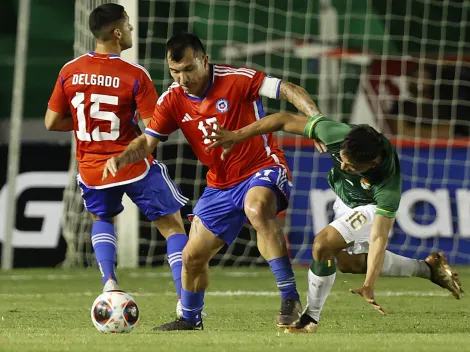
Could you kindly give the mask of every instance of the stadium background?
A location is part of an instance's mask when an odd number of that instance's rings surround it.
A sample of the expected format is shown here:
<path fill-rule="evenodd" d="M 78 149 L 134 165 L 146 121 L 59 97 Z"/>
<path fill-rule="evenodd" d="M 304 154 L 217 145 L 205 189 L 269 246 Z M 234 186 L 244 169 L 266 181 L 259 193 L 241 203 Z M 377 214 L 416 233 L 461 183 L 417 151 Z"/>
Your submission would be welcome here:
<path fill-rule="evenodd" d="M 345 121 L 371 123 L 381 128 L 383 124 L 377 106 L 400 95 L 400 84 L 392 78 L 404 76 L 410 67 L 419 63 L 454 62 L 454 66 L 465 66 L 470 27 L 466 19 L 469 10 L 468 1 L 455 1 L 442 3 L 438 1 L 332 1 L 328 3 L 336 10 L 338 35 L 326 43 L 324 37 L 321 47 L 323 56 L 317 56 L 320 29 L 321 1 L 236 1 L 139 1 L 139 60 L 151 73 L 158 91 L 163 92 L 170 82 L 164 63 L 164 42 L 173 32 L 190 28 L 204 40 L 212 61 L 251 66 L 303 86 L 319 101 L 319 105 L 326 115 Z M 68 182 L 67 174 L 70 152 L 70 135 L 47 132 L 43 126 L 43 114 L 57 74 L 64 63 L 74 57 L 74 1 L 54 2 L 54 7 L 49 0 L 34 0 L 31 5 L 20 175 L 19 182 L 23 187 L 18 194 L 15 242 L 15 267 L 56 266 L 65 259 L 66 242 L 61 234 L 60 218 L 62 193 Z M 404 174 L 404 191 L 408 191 L 410 207 L 403 210 L 403 220 L 408 213 L 413 221 L 399 221 L 391 238 L 391 248 L 398 252 L 421 258 L 436 247 L 449 252 L 451 261 L 468 264 L 470 260 L 470 207 L 467 192 L 470 173 L 467 139 L 451 140 L 416 140 L 395 135 L 394 139 L 400 152 Z M 331 196 L 323 175 L 330 165 L 327 157 L 314 155 L 312 146 L 295 138 L 280 137 L 294 172 L 295 192 L 287 215 L 289 240 L 292 257 L 300 264 L 308 263 L 313 233 L 324 225 L 331 216 Z M 12 0 L 5 0 L 0 16 L 3 26 L 0 38 L 0 89 L 2 100 L 0 107 L 0 190 L 0 214 L 6 214 L 5 190 L 10 106 L 12 89 L 18 3 Z M 169 164 L 171 175 L 178 174 L 184 179 L 205 172 L 195 161 L 188 146 L 171 143 L 159 149 L 158 157 Z M 213 264 L 263 264 L 253 243 L 251 231 L 246 227 L 240 237 L 245 240 L 230 250 L 230 257 L 219 256 Z M 152 248 L 153 235 L 142 218 L 139 265 L 153 266 L 164 262 L 164 243 L 157 237 L 158 246 Z M 330 68 L 330 82 L 326 96 L 320 92 L 322 63 L 325 59 L 334 62 L 335 67 Z M 202 179 L 197 182 L 184 182 L 181 186 L 186 195 L 199 195 L 204 184 Z M 267 112 L 291 109 L 285 103 L 266 101 Z M 91 265 L 90 248 L 85 248 L 82 263 Z M 198 197 L 189 197 L 194 199 L 182 212 L 188 214 Z M 256 50 L 247 44 L 266 43 Z M 452 105 L 444 100 L 435 104 Z"/>

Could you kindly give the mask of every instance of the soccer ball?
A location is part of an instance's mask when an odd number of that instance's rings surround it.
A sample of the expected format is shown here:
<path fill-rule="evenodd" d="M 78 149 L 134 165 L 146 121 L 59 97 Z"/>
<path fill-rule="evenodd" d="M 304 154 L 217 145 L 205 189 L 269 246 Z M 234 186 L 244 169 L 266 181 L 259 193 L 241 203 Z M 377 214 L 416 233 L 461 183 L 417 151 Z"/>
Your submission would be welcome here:
<path fill-rule="evenodd" d="M 139 318 L 139 310 L 137 305 L 132 296 L 125 292 L 117 290 L 104 292 L 97 297 L 94 302 L 91 309 L 91 318 L 97 330 L 103 333 L 130 333 L 135 326 Z"/>

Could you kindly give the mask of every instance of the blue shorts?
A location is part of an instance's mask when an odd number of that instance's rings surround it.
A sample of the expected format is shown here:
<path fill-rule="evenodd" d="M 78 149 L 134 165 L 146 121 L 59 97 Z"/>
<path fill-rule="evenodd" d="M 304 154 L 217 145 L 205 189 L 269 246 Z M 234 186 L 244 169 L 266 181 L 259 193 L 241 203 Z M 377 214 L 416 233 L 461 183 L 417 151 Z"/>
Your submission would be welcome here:
<path fill-rule="evenodd" d="M 188 198 L 184 197 L 179 189 L 173 182 L 169 176 L 167 168 L 164 164 L 154 160 L 146 176 L 140 180 L 124 185 L 100 189 L 89 188 L 80 181 L 78 183 L 82 191 L 82 197 L 87 210 L 103 219 L 111 219 L 123 211 L 122 199 L 124 192 L 136 204 L 142 213 L 151 221 L 158 219 L 163 216 L 174 213 L 187 203 Z"/>
<path fill-rule="evenodd" d="M 287 208 L 288 202 L 292 188 L 292 184 L 287 178 L 286 170 L 281 167 L 270 167 L 261 170 L 254 174 L 246 180 L 235 186 L 225 189 L 218 189 L 210 187 L 206 187 L 203 194 L 197 203 L 194 209 L 194 214 L 200 218 L 206 228 L 230 245 L 238 235 L 247 219 L 244 210 L 244 201 L 247 193 L 252 187 L 261 186 L 266 187 L 274 191 L 277 197 L 278 211 L 279 212 Z"/>

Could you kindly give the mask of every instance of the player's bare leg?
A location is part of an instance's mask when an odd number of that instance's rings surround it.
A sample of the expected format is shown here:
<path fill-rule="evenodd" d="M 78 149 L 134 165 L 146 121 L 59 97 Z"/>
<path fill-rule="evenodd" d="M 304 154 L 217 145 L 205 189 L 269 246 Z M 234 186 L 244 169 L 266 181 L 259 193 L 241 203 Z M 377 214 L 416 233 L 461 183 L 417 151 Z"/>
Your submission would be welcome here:
<path fill-rule="evenodd" d="M 282 300 L 280 310 L 276 318 L 276 322 L 279 327 L 283 327 L 292 326 L 300 318 L 301 308 L 294 275 L 290 261 L 287 255 L 287 250 L 284 235 L 280 227 L 275 218 L 277 214 L 277 198 L 275 193 L 267 187 L 258 186 L 250 189 L 245 197 L 244 210 L 251 224 L 257 232 L 257 240 L 258 248 L 261 254 L 268 262 L 275 276 L 277 285 L 281 293 Z"/>
<path fill-rule="evenodd" d="M 340 251 L 336 256 L 336 268 L 343 273 L 361 274 L 365 274 L 367 269 L 367 253 L 355 254 L 350 254 L 345 251 Z"/>
<path fill-rule="evenodd" d="M 209 284 L 209 260 L 224 246 L 225 242 L 216 236 L 204 226 L 199 217 L 195 216 L 191 228 L 189 241 L 183 252 L 183 265 L 182 276 L 183 288 L 188 291 L 196 292 L 205 290 Z"/>
<path fill-rule="evenodd" d="M 432 253 L 424 260 L 420 260 L 409 258 L 387 251 L 386 250 L 381 276 L 408 277 L 418 277 L 427 279 L 441 287 L 448 290 L 458 299 L 462 298 L 463 291 L 457 274 L 449 266 L 443 253 L 437 252 Z M 336 255 L 337 262 L 336 265 L 339 270 L 344 273 L 365 274 L 367 269 L 367 254 L 352 254 L 342 251 Z"/>
<path fill-rule="evenodd" d="M 285 333 L 311 333 L 316 332 L 320 317 L 320 313 L 334 283 L 336 275 L 336 270 L 335 263 L 333 258 L 347 246 L 347 244 L 339 232 L 333 226 L 328 226 L 315 236 L 312 252 L 313 259 L 308 274 L 308 282 L 307 305 L 300 319 L 295 326 L 285 330 Z"/>
<path fill-rule="evenodd" d="M 167 242 L 167 257 L 172 273 L 178 299 L 176 307 L 176 313 L 177 317 L 182 317 L 181 294 L 181 282 L 182 260 L 182 252 L 188 240 L 179 209 L 176 213 L 166 215 L 154 221 L 153 222 Z"/>
<path fill-rule="evenodd" d="M 223 246 L 225 242 L 217 237 L 204 226 L 199 218 L 196 216 L 192 223 L 188 242 L 183 251 L 182 284 L 182 299 L 183 317 L 173 322 L 168 323 L 152 329 L 158 331 L 191 330 L 203 330 L 201 313 L 203 308 L 204 294 L 204 290 L 209 286 L 209 261 Z"/>

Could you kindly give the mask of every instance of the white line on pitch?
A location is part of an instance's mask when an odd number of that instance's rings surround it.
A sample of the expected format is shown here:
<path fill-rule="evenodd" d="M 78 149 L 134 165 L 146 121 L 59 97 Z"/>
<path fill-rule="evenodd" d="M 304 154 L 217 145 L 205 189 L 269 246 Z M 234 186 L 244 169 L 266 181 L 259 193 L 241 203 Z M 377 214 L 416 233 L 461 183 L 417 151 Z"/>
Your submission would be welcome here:
<path fill-rule="evenodd" d="M 68 293 L 58 292 L 51 292 L 38 294 L 30 293 L 0 293 L 0 297 L 23 298 L 29 297 L 34 298 L 61 296 L 79 297 L 86 296 L 97 296 L 99 292 L 84 291 L 86 292 L 72 292 Z M 450 296 L 450 294 L 445 292 L 431 291 L 379 291 L 374 295 L 378 296 L 397 297 L 401 296 L 424 297 L 441 297 Z M 209 291 L 204 294 L 207 296 L 263 296 L 274 297 L 279 296 L 279 292 L 275 291 L 248 291 L 239 290 L 235 291 Z M 156 292 L 130 292 L 130 294 L 136 297 L 142 297 L 175 296 L 175 292 L 154 293 Z M 348 294 L 347 292 L 339 293 L 341 292 L 332 292 L 330 296 L 343 296 Z"/>
<path fill-rule="evenodd" d="M 97 269 L 96 272 L 90 272 L 86 273 L 82 272 L 78 272 L 73 274 L 59 274 L 37 275 L 0 275 L 0 281 L 18 281 L 41 280 L 53 281 L 70 280 L 95 277 L 99 278 L 99 272 Z M 166 277 L 170 278 L 172 276 L 171 272 L 156 272 L 134 273 L 121 273 L 117 271 L 118 276 L 120 274 L 125 277 L 136 278 L 153 278 Z M 217 273 L 214 274 L 229 277 L 258 277 L 264 273 L 257 272 L 229 271 L 225 272 Z"/>

